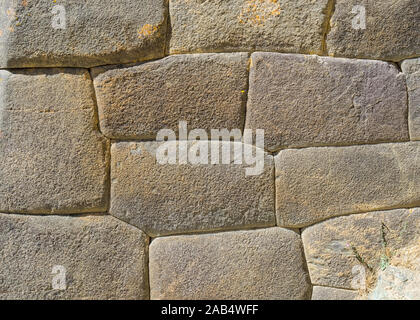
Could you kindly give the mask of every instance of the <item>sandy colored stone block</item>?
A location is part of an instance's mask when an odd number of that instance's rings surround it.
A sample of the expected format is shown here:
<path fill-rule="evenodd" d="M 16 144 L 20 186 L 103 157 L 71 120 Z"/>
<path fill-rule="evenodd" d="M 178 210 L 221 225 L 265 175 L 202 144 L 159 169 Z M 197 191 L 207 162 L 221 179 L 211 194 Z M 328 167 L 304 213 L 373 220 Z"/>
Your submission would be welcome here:
<path fill-rule="evenodd" d="M 141 231 L 110 216 L 47 217 L 0 214 L 0 254 L 2 262 L 0 266 L 0 299 L 40 299 L 44 300 L 81 299 L 149 299 L 147 264 L 148 254 L 148 238 Z"/>
<path fill-rule="evenodd" d="M 335 300 L 333 301 L 342 300 L 356 300 L 358 296 L 358 292 L 353 290 L 346 290 L 337 288 L 314 286 L 313 289 L 312 296 L 312 300 Z"/>
<path fill-rule="evenodd" d="M 302 238 L 311 279 L 313 285 L 331 286 L 366 291 L 362 288 L 365 287 L 368 291 L 376 280 L 377 274 L 394 264 L 398 266 L 397 258 L 410 247 L 415 246 L 419 250 L 420 238 L 419 230 L 420 226 L 420 209 L 400 209 L 338 217 L 304 229 L 302 233 Z M 411 261 L 404 261 L 406 267 Z M 416 257 L 411 255 L 412 260 Z"/>
<path fill-rule="evenodd" d="M 150 277 L 151 299 L 215 299 L 219 300 L 228 299 L 251 299 L 255 300 L 266 299 L 308 299 L 310 295 L 310 285 L 302 252 L 300 236 L 293 231 L 279 228 L 266 229 L 191 236 L 179 236 L 158 238 L 152 241 L 150 248 Z"/>
<path fill-rule="evenodd" d="M 347 59 L 291 54 L 265 53 L 258 52 L 251 55 L 250 85 L 247 109 L 246 129 L 265 129 L 265 144 L 267 149 L 274 151 L 287 147 L 297 147 L 335 145 L 346 145 L 371 143 L 405 141 L 409 140 L 407 121 L 407 96 L 404 76 L 394 65 L 380 61 Z"/>
<path fill-rule="evenodd" d="M 170 53 L 204 52 L 247 51 L 259 50 L 289 52 L 312 53 L 318 53 L 322 52 L 323 26 L 328 0 L 313 1 L 309 0 L 215 0 L 211 1 L 193 0 L 170 0 L 169 4 L 171 19 Z"/>
<path fill-rule="evenodd" d="M 407 85 L 409 101 L 409 124 L 410 136 L 411 140 L 420 140 L 420 58 L 416 59 L 411 59 L 403 61 L 401 65 L 403 71 L 406 76 L 407 80 Z"/>
<path fill-rule="evenodd" d="M 34 1 L 2 0 L 0 4 L 0 68 L 53 67 L 90 67 L 98 65 L 126 63 L 158 58 L 163 57 L 165 43 L 167 19 L 167 0 L 144 0 L 140 1 L 122 0 L 92 0 L 86 1 L 72 0 L 48 1 L 44 0 Z"/>
<path fill-rule="evenodd" d="M 383 0 L 379 1 L 371 0 L 336 0 L 335 3 L 334 13 L 331 20 L 331 30 L 327 37 L 327 46 L 329 54 L 333 56 L 374 59 L 393 61 L 399 61 L 420 55 L 420 41 L 418 24 L 420 19 L 419 0 Z"/>
<path fill-rule="evenodd" d="M 119 69 L 95 68 L 93 72 L 95 88 L 98 102 L 101 130 L 106 136 L 117 139 L 131 138 L 144 139 L 154 139 L 159 129 L 167 129 L 178 130 L 179 121 L 187 121 L 189 128 L 194 129 L 223 129 L 242 129 L 245 115 L 246 93 L 248 85 L 248 77 L 247 73 L 248 53 L 226 53 L 224 54 L 204 54 L 178 55 L 128 68 Z"/>
<path fill-rule="evenodd" d="M 274 201 L 274 164 L 273 157 L 262 152 L 263 168 L 259 175 L 246 175 L 247 169 L 255 166 L 233 163 L 234 155 L 232 154 L 230 164 L 178 164 L 160 164 L 156 155 L 162 143 L 153 142 L 135 143 L 123 142 L 113 144 L 111 150 L 111 202 L 110 213 L 120 219 L 138 227 L 149 235 L 154 236 L 190 232 L 198 232 L 255 227 L 275 226 Z M 219 151 L 221 156 L 225 146 L 233 152 L 235 146 L 242 147 L 241 143 L 221 142 L 221 149 L 217 142 L 189 142 L 189 150 L 200 145 Z M 172 142 L 178 148 L 179 142 Z"/>
<path fill-rule="evenodd" d="M 277 219 L 280 226 L 299 227 L 307 226 L 334 216 L 378 210 L 406 207 L 420 206 L 420 143 L 410 143 L 387 144 L 341 147 L 310 148 L 298 150 L 283 150 L 275 157 L 276 169 L 276 197 Z"/>
<path fill-rule="evenodd" d="M 100 212 L 106 211 L 108 204 L 108 167 L 109 143 L 98 131 L 94 107 L 93 88 L 88 72 L 80 69 L 41 69 L 33 70 L 0 71 L 0 212 L 31 213 L 55 213 Z"/>

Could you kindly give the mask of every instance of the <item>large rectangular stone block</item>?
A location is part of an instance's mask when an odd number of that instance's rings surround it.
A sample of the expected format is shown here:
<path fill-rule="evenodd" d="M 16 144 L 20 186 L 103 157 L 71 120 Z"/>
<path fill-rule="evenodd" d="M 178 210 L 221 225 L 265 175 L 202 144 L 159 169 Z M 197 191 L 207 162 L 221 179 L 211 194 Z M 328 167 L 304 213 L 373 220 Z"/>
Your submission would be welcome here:
<path fill-rule="evenodd" d="M 92 82 L 88 72 L 80 69 L 26 69 L 28 70 L 0 71 L 0 212 L 31 213 L 56 213 L 98 212 L 107 211 L 108 201 L 108 189 L 109 143 L 98 131 Z"/>
<path fill-rule="evenodd" d="M 209 148 L 209 153 L 217 149 L 220 157 L 226 148 L 230 149 L 232 156 L 227 164 L 199 164 L 185 163 L 161 164 L 159 158 L 165 144 L 155 142 L 133 143 L 125 142 L 113 144 L 111 150 L 112 157 L 111 174 L 111 202 L 110 213 L 116 217 L 138 227 L 152 236 L 191 232 L 200 232 L 254 227 L 275 226 L 274 201 L 274 164 L 273 157 L 262 152 L 264 167 L 259 175 L 246 175 L 248 164 L 235 164 L 233 151 L 235 147 L 241 147 L 241 143 L 221 142 L 220 147 L 217 141 L 210 142 L 187 143 L 189 153 L 202 147 Z M 185 147 L 174 140 L 173 143 L 176 149 Z"/>
<path fill-rule="evenodd" d="M 224 128 L 233 129 L 242 129 L 245 115 L 246 93 L 248 82 L 247 68 L 248 62 L 248 53 L 227 53 L 225 54 L 200 54 L 171 56 L 160 60 L 122 69 L 95 68 L 93 72 L 95 88 L 98 101 L 101 130 L 106 136 L 117 139 L 131 138 L 142 139 L 154 139 L 159 129 L 170 129 L 177 132 L 179 121 L 187 121 L 189 127 L 193 129 L 198 128 L 207 130 Z"/>
<path fill-rule="evenodd" d="M 387 211 L 366 213 L 334 218 L 307 228 L 303 230 L 302 235 L 306 259 L 308 264 L 312 285 L 328 286 L 347 289 L 360 290 L 361 295 L 364 295 L 374 287 L 379 273 L 389 267 L 418 268 L 419 256 L 413 253 L 420 252 L 420 208 L 406 210 L 400 209 Z"/>
<path fill-rule="evenodd" d="M 0 5 L 0 68 L 45 67 L 89 67 L 100 65 L 134 62 L 163 57 L 165 43 L 167 19 L 167 0 L 144 0 L 140 1 L 122 0 L 91 0 L 87 1 L 69 0 L 52 1 L 48 0 L 27 1 L 13 0 L 1 0 Z"/>
<path fill-rule="evenodd" d="M 266 148 L 273 151 L 286 147 L 298 147 L 332 145 L 346 145 L 368 143 L 409 141 L 407 121 L 407 96 L 404 75 L 393 65 L 382 61 L 359 60 L 289 54 L 263 53 L 253 53 L 251 59 L 250 84 L 247 110 L 246 129 L 264 129 Z"/>
<path fill-rule="evenodd" d="M 149 299 L 148 279 L 148 238 L 139 230 L 110 216 L 48 217 L 0 214 L 0 255 L 2 263 L 0 265 L 0 299 L 61 299 Z"/>
<path fill-rule="evenodd" d="M 306 226 L 331 217 L 339 215 L 395 208 L 420 206 L 420 143 L 414 143 L 386 144 L 343 147 L 310 148 L 298 150 L 283 150 L 275 157 L 276 169 L 276 207 L 278 223 L 282 226 L 299 227 Z"/>
<path fill-rule="evenodd" d="M 194 0 L 170 0 L 171 30 L 169 53 L 208 52 L 235 51 L 252 51 L 257 50 L 306 53 L 322 53 L 322 42 L 324 31 L 323 24 L 326 17 L 328 0 L 214 0 L 210 1 Z"/>
<path fill-rule="evenodd" d="M 264 299 L 308 299 L 310 295 L 310 285 L 303 256 L 300 236 L 293 231 L 279 228 L 271 228 L 262 230 L 242 231 L 192 236 L 179 236 L 158 238 L 152 241 L 150 248 L 150 277 L 151 299 L 251 299 L 255 300 Z"/>
<path fill-rule="evenodd" d="M 334 12 L 331 21 L 331 30 L 327 37 L 326 43 L 329 54 L 333 56 L 387 60 L 392 61 L 399 61 L 420 55 L 420 39 L 418 26 L 420 19 L 419 0 L 335 0 Z"/>
<path fill-rule="evenodd" d="M 410 136 L 411 140 L 420 140 L 420 58 L 412 59 L 406 60 L 401 64 L 402 70 L 406 76 L 407 80 L 407 85 L 409 101 L 409 126 Z"/>

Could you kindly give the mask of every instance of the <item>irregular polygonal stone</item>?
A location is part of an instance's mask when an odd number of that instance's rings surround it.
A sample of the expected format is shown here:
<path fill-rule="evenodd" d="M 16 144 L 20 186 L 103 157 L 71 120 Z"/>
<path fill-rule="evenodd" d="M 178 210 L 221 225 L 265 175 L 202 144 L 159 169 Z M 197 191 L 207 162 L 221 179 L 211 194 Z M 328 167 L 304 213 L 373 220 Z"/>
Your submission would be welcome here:
<path fill-rule="evenodd" d="M 412 207 L 420 205 L 420 143 L 406 143 L 371 145 L 344 147 L 310 148 L 298 150 L 283 150 L 275 157 L 276 167 L 276 203 L 278 223 L 282 226 L 303 227 L 334 216 L 346 214 L 403 207 Z"/>
<path fill-rule="evenodd" d="M 314 53 L 320 53 L 322 49 L 323 25 L 328 0 L 315 1 L 307 0 L 215 0 L 211 1 L 193 0 L 170 0 L 171 28 L 172 32 L 170 42 L 170 53 L 204 52 L 239 51 L 261 50 L 289 52 Z"/>
<path fill-rule="evenodd" d="M 358 292 L 353 290 L 348 290 L 328 287 L 314 286 L 312 296 L 312 300 L 356 300 L 358 296 Z"/>
<path fill-rule="evenodd" d="M 225 54 L 200 54 L 171 56 L 160 60 L 125 69 L 113 69 L 106 72 L 107 68 L 94 68 L 94 82 L 98 101 L 101 130 L 106 135 L 113 138 L 134 138 L 141 139 L 154 138 L 160 129 L 170 129 L 177 131 L 179 121 L 187 121 L 189 128 L 212 129 L 242 129 L 244 120 L 245 111 L 246 91 L 248 85 L 247 66 L 249 56 L 245 53 L 229 53 Z"/>
<path fill-rule="evenodd" d="M 259 150 L 262 157 L 261 170 L 257 175 L 247 175 L 247 169 L 256 166 L 252 165 L 232 163 L 236 157 L 233 153 L 234 149 L 243 146 L 241 143 L 221 142 L 220 147 L 217 141 L 205 142 L 188 142 L 188 152 L 198 151 L 203 145 L 210 153 L 216 150 L 223 156 L 223 149 L 230 148 L 231 158 L 224 164 L 193 164 L 189 161 L 185 164 L 176 163 L 172 164 L 161 164 L 159 156 L 166 144 L 157 142 L 131 143 L 125 142 L 113 144 L 111 150 L 112 157 L 111 172 L 111 202 L 110 213 L 116 217 L 138 227 L 149 235 L 154 236 L 196 231 L 200 232 L 227 229 L 275 225 L 274 202 L 274 164 L 273 157 Z M 175 141 L 172 141 L 175 151 L 185 146 Z M 212 161 L 209 155 L 208 162 Z"/>
<path fill-rule="evenodd" d="M 166 27 L 167 5 L 166 0 L 144 0 L 140 1 L 122 0 L 98 0 L 80 1 L 76 0 L 46 1 L 34 1 L 2 0 L 0 4 L 0 68 L 8 68 L 69 66 L 89 67 L 97 65 L 112 64 L 133 62 L 162 57 L 164 53 Z"/>
<path fill-rule="evenodd" d="M 9 214 L 0 214 L 0 255 L 2 263 L 0 265 L 0 299 L 148 299 L 148 276 L 147 272 L 148 248 L 148 239 L 140 230 L 120 222 L 113 217 L 101 216 L 60 217 L 54 216 L 25 216 Z"/>
<path fill-rule="evenodd" d="M 385 270 L 398 252 L 410 247 L 420 245 L 420 209 L 400 209 L 388 211 L 367 213 L 334 218 L 307 228 L 302 233 L 303 242 L 311 279 L 313 285 L 331 286 L 343 288 L 364 290 L 369 288 L 380 270 Z"/>
<path fill-rule="evenodd" d="M 150 277 L 151 299 L 284 299 L 308 299 L 310 294 L 310 286 L 302 252 L 300 236 L 293 231 L 279 228 L 270 228 L 261 230 L 232 232 L 193 236 L 181 236 L 158 238 L 151 243 L 150 250 Z"/>
<path fill-rule="evenodd" d="M 334 13 L 331 20 L 331 30 L 327 37 L 327 46 L 329 54 L 335 56 L 360 58 L 377 59 L 397 61 L 420 55 L 420 40 L 418 27 L 418 23 L 420 19 L 420 10 L 418 0 L 384 0 L 380 1 L 368 0 L 336 0 L 335 3 Z"/>
<path fill-rule="evenodd" d="M 403 61 L 401 65 L 403 71 L 406 76 L 407 80 L 407 85 L 409 101 L 409 124 L 410 136 L 411 140 L 420 140 L 420 58 L 418 59 L 412 59 Z"/>
<path fill-rule="evenodd" d="M 273 151 L 283 147 L 297 147 L 327 145 L 349 145 L 354 144 L 409 140 L 407 121 L 407 96 L 404 76 L 394 65 L 379 61 L 343 59 L 303 55 L 268 53 L 253 53 L 252 62 L 246 124 L 246 128 L 255 129 L 265 129 L 265 147 Z"/>
<path fill-rule="evenodd" d="M 33 213 L 57 213 L 100 212 L 106 210 L 108 201 L 107 196 L 109 143 L 98 131 L 94 107 L 93 88 L 88 72 L 78 69 L 45 69 L 29 70 L 0 71 L 0 212 Z"/>

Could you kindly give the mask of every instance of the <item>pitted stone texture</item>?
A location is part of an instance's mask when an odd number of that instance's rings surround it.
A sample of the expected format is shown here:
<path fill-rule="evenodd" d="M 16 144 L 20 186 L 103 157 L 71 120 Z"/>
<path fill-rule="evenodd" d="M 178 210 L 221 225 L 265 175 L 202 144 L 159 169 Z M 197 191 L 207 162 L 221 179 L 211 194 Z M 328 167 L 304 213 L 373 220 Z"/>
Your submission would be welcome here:
<path fill-rule="evenodd" d="M 111 204 L 110 213 L 116 217 L 138 227 L 149 235 L 154 236 L 190 232 L 199 232 L 252 227 L 275 226 L 274 201 L 274 158 L 260 150 L 264 167 L 259 175 L 246 175 L 246 169 L 255 166 L 243 164 L 178 164 L 160 164 L 157 160 L 156 152 L 166 144 L 156 142 L 134 143 L 113 143 L 111 150 L 112 157 L 111 172 Z M 218 151 L 222 154 L 222 148 L 230 148 L 233 154 L 234 146 L 242 147 L 241 143 L 222 142 L 220 149 L 218 142 L 213 141 L 210 145 L 206 142 L 188 142 L 189 150 L 202 145 Z M 181 147 L 177 141 L 171 141 L 175 148 Z M 232 153 L 231 162 L 235 157 Z"/>
<path fill-rule="evenodd" d="M 302 252 L 300 236 L 293 231 L 279 228 L 270 228 L 261 230 L 232 232 L 192 236 L 181 236 L 158 238 L 152 241 L 150 248 L 150 277 L 151 299 L 248 299 L 288 299 L 293 300 L 310 298 L 310 285 Z"/>
<path fill-rule="evenodd" d="M 403 61 L 401 65 L 403 71 L 406 76 L 407 80 L 407 85 L 409 100 L 409 122 L 410 136 L 411 140 L 420 140 L 420 58 L 416 59 L 412 59 Z"/>
<path fill-rule="evenodd" d="M 298 227 L 306 226 L 331 217 L 346 214 L 403 207 L 412 207 L 420 205 L 420 143 L 413 142 L 407 143 L 372 145 L 344 147 L 310 148 L 299 150 L 283 150 L 275 157 L 276 167 L 276 195 L 277 221 L 281 226 Z"/>
<path fill-rule="evenodd" d="M 93 88 L 88 72 L 78 69 L 30 69 L 17 71 L 0 71 L 0 212 L 33 213 L 56 213 L 101 212 L 107 209 L 109 143 L 98 131 L 94 107 Z"/>
<path fill-rule="evenodd" d="M 46 1 L 34 1 L 2 0 L 0 4 L 0 68 L 42 67 L 89 67 L 100 65 L 134 62 L 163 57 L 165 44 L 167 7 L 166 0 L 144 0 L 140 1 L 122 0 L 98 0 L 80 1 L 76 0 Z"/>
<path fill-rule="evenodd" d="M 336 0 L 334 13 L 331 20 L 331 30 L 327 37 L 327 46 L 329 54 L 334 56 L 375 59 L 395 61 L 399 61 L 420 55 L 420 40 L 418 27 L 418 23 L 420 19 L 420 5 L 418 0 L 383 0 L 379 1 L 371 0 Z M 365 8 L 366 14 L 366 29 L 357 28 L 360 24 L 361 10 L 356 6 L 361 6 Z"/>
<path fill-rule="evenodd" d="M 187 121 L 189 128 L 193 129 L 197 128 L 210 130 L 226 128 L 231 129 L 242 129 L 245 115 L 246 92 L 248 84 L 247 66 L 248 62 L 248 53 L 228 53 L 226 54 L 204 54 L 178 55 L 133 67 L 122 69 L 95 68 L 93 72 L 96 92 L 98 101 L 101 130 L 105 135 L 116 139 L 121 138 L 154 139 L 159 129 L 171 129 L 177 132 L 179 121 Z"/>
<path fill-rule="evenodd" d="M 311 279 L 313 285 L 331 286 L 358 290 L 363 283 L 362 279 L 366 281 L 366 287 L 370 287 L 370 282 L 380 270 L 386 268 L 394 255 L 398 252 L 414 245 L 419 246 L 420 236 L 418 231 L 420 227 L 420 209 L 402 209 L 353 215 L 335 218 L 307 228 L 302 233 L 303 242 Z"/>
<path fill-rule="evenodd" d="M 0 214 L 0 255 L 2 263 L 0 265 L 0 299 L 130 299 L 147 299 L 149 295 L 147 267 L 148 253 L 148 238 L 139 230 L 108 216 L 49 217 L 15 215 L 11 214 Z M 57 284 L 66 284 L 66 290 L 60 290 L 52 283 Z"/>
<path fill-rule="evenodd" d="M 407 96 L 404 75 L 393 65 L 385 62 L 377 61 L 342 59 L 304 55 L 268 53 L 253 53 L 252 58 L 246 127 L 250 129 L 265 129 L 265 147 L 273 152 L 283 147 L 296 147 L 330 145 L 345 145 L 409 140 L 407 121 Z"/>
<path fill-rule="evenodd" d="M 308 53 L 318 53 L 322 51 L 323 24 L 328 0 L 313 1 L 309 0 L 215 0 L 211 1 L 193 0 L 170 0 L 171 29 L 170 53 L 205 52 L 238 51 L 249 51 L 258 50 Z"/>
<path fill-rule="evenodd" d="M 348 290 L 328 287 L 314 286 L 312 296 L 312 300 L 356 300 L 358 296 L 358 292 L 353 290 Z"/>

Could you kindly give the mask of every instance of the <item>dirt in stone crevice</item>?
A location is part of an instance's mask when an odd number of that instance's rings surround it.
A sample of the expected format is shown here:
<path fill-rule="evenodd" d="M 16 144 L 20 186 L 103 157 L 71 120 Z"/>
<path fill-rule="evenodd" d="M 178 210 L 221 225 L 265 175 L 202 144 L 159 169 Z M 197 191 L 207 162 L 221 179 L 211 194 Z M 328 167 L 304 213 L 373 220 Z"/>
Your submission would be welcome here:
<path fill-rule="evenodd" d="M 321 47 L 321 51 L 323 55 L 328 55 L 327 40 L 328 35 L 331 30 L 331 20 L 334 13 L 335 12 L 336 0 L 328 0 L 327 6 L 326 7 L 323 12 L 325 15 L 324 21 L 322 25 L 322 32 Z"/>

